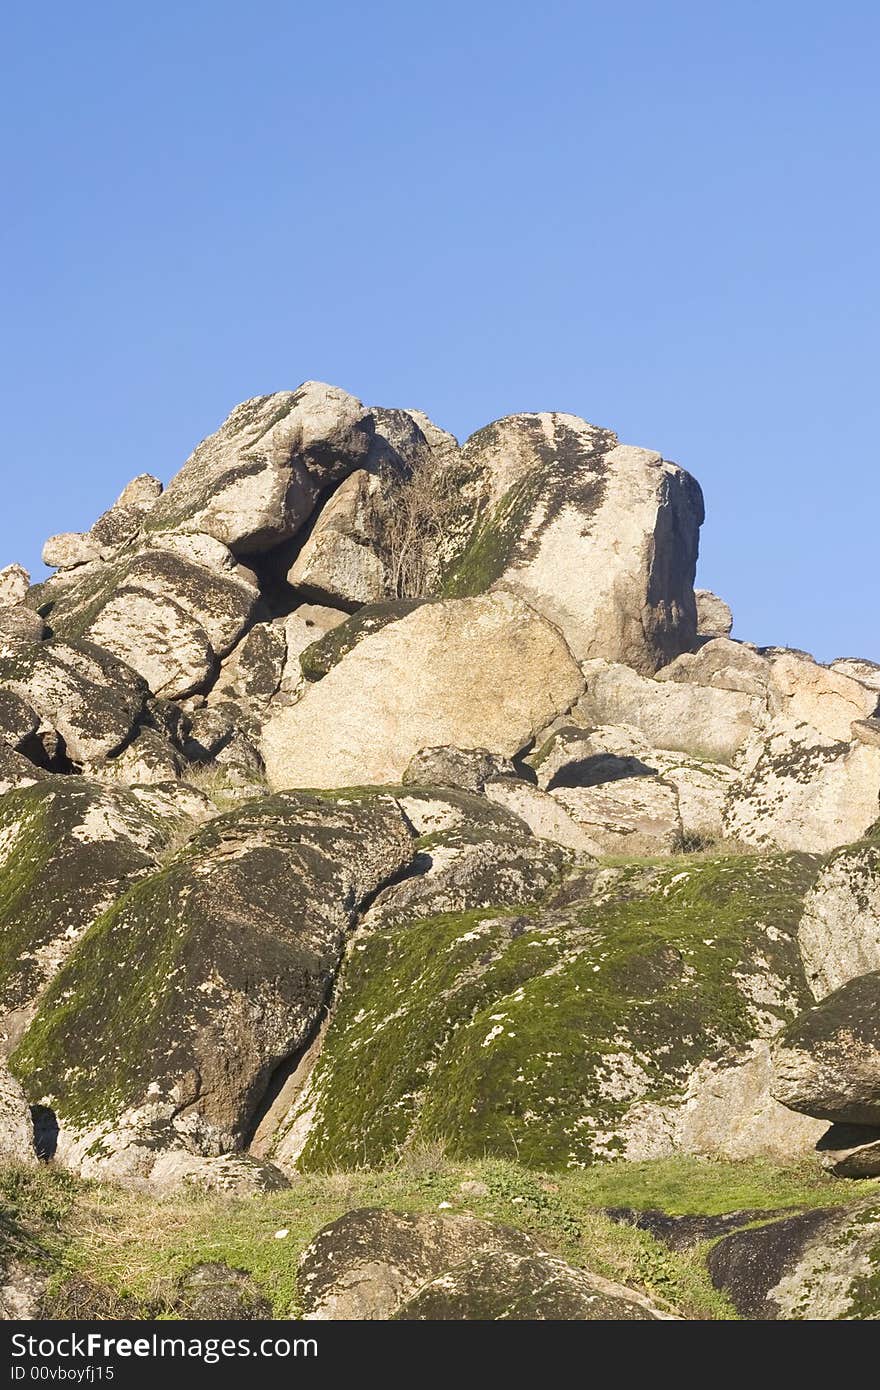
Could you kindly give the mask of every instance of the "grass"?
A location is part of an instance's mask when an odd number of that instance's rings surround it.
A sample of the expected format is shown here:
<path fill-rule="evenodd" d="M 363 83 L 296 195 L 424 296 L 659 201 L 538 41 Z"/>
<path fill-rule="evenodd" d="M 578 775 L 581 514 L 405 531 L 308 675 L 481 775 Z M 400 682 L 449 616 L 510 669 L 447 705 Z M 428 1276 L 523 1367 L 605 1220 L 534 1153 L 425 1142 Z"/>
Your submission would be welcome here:
<path fill-rule="evenodd" d="M 653 1162 L 608 1164 L 586 1170 L 546 1175 L 530 1172 L 503 1158 L 455 1164 L 436 1146 L 406 1153 L 393 1169 L 303 1174 L 288 1191 L 246 1199 L 186 1192 L 160 1198 L 107 1185 L 81 1182 L 53 1166 L 0 1169 L 0 1252 L 49 1269 L 47 1316 L 174 1317 L 177 1281 L 187 1270 L 204 1261 L 220 1261 L 249 1273 L 279 1319 L 298 1316 L 297 1267 L 301 1253 L 320 1229 L 354 1207 L 380 1206 L 408 1212 L 464 1211 L 531 1232 L 542 1246 L 579 1265 L 643 1291 L 667 1309 L 689 1319 L 729 1319 L 735 1316 L 727 1300 L 713 1288 L 704 1264 L 705 1247 L 674 1254 L 647 1233 L 611 1222 L 601 1211 L 606 1205 L 658 1208 L 673 1214 L 720 1213 L 744 1208 L 770 1211 L 845 1203 L 880 1190 L 880 1182 L 849 1183 L 827 1177 L 808 1165 L 782 1168 L 763 1162 L 723 1163 L 681 1158 Z"/>

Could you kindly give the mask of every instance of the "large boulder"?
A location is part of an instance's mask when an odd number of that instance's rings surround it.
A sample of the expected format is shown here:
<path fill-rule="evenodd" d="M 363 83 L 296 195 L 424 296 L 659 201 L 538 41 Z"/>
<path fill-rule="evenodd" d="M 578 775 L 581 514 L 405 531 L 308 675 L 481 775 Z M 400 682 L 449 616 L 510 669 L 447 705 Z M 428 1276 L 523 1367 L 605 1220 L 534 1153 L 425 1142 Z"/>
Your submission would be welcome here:
<path fill-rule="evenodd" d="M 135 554 L 126 551 L 108 563 L 84 568 L 79 579 L 49 580 L 40 590 L 38 602 L 56 636 L 87 640 L 118 656 L 141 674 L 156 696 L 180 697 L 205 687 L 216 675 L 220 658 L 230 651 L 255 615 L 260 595 L 254 576 L 239 566 L 226 546 L 206 534 L 168 534 L 150 539 Z"/>
<path fill-rule="evenodd" d="M 458 596 L 478 594 L 494 586 L 515 592 L 559 627 L 577 658 L 622 661 L 648 674 L 694 644 L 697 620 L 693 588 L 699 530 L 704 513 L 700 487 L 690 475 L 651 451 L 618 444 L 616 435 L 568 414 L 544 413 L 510 416 L 480 430 L 463 445 L 464 503 L 470 503 L 472 523 L 446 572 L 444 592 Z"/>
<path fill-rule="evenodd" d="M 770 680 L 771 707 L 793 723 L 807 725 L 828 739 L 846 742 L 851 740 L 853 723 L 873 716 L 879 702 L 877 692 L 848 675 L 822 666 L 812 660 L 795 653 L 785 653 L 772 660 Z"/>
<path fill-rule="evenodd" d="M 441 468 L 450 448 L 445 441 L 435 449 L 411 414 L 400 410 L 373 409 L 372 416 L 376 430 L 365 465 L 347 477 L 323 506 L 314 526 L 287 574 L 288 582 L 318 602 L 351 607 L 393 598 L 406 590 L 403 573 L 408 545 L 425 539 L 411 534 L 413 518 L 407 509 L 407 493 L 400 488 L 418 472 L 421 481 L 432 461 Z M 419 591 L 426 592 L 433 575 L 426 572 L 426 586 Z"/>
<path fill-rule="evenodd" d="M 63 739 L 66 755 L 78 765 L 99 762 L 124 746 L 144 714 L 148 692 L 144 679 L 122 660 L 94 643 L 77 640 L 46 642 L 10 657 L 0 658 L 0 688 L 21 698 Z"/>
<path fill-rule="evenodd" d="M 695 595 L 697 610 L 697 636 L 703 638 L 728 637 L 733 627 L 733 616 L 729 605 L 711 590 L 697 589 Z"/>
<path fill-rule="evenodd" d="M 403 880 L 386 887 L 374 901 L 365 918 L 366 926 L 406 923 L 432 914 L 468 911 L 501 902 L 516 904 L 531 902 L 560 878 L 572 857 L 562 848 L 534 836 L 522 821 L 514 815 L 478 797 L 461 792 L 447 792 L 440 788 L 416 789 L 402 787 L 399 802 L 409 822 L 418 830 L 414 858 Z"/>
<path fill-rule="evenodd" d="M 233 411 L 218 431 L 199 445 L 149 513 L 149 527 L 155 531 L 196 530 L 211 534 L 240 555 L 264 551 L 292 537 L 309 518 L 322 491 L 343 479 L 366 459 L 373 432 L 373 420 L 358 400 L 340 389 L 317 382 L 307 382 L 294 391 L 284 391 L 246 401 Z"/>
<path fill-rule="evenodd" d="M 76 777 L 53 778 L 44 776 L 35 784 L 10 791 L 0 799 L 0 1051 L 5 1052 L 16 1042 L 33 1011 L 35 1000 L 97 917 L 134 881 L 152 871 L 174 826 L 184 818 L 164 807 L 149 807 L 127 790 L 106 788 Z"/>
<path fill-rule="evenodd" d="M 354 912 L 410 858 L 411 833 L 392 799 L 342 804 L 292 793 L 254 801 L 209 823 L 160 871 L 136 883 L 101 916 L 55 976 L 11 1061 L 31 1100 L 52 1107 L 60 1123 L 59 1154 L 73 1167 L 104 1158 L 106 1172 L 119 1172 L 116 1155 L 129 1173 L 155 1163 L 157 1148 L 184 1148 L 207 1156 L 242 1147 L 275 1067 L 303 1044 L 323 1009 Z"/>
<path fill-rule="evenodd" d="M 874 971 L 849 981 L 819 1003 L 806 1010 L 784 1030 L 774 1048 L 773 1096 L 793 1110 L 829 1121 L 880 1127 L 880 971 Z"/>
<path fill-rule="evenodd" d="M 23 603 L 27 595 L 30 584 L 30 575 L 20 564 L 14 563 L 0 569 L 0 608 L 13 607 Z"/>
<path fill-rule="evenodd" d="M 0 658 L 11 657 L 42 641 L 46 633 L 45 625 L 41 617 L 33 610 L 23 605 L 17 605 L 6 607 L 0 606 Z"/>
<path fill-rule="evenodd" d="M 268 1155 L 286 1171 L 387 1163 L 403 1144 L 443 1138 L 457 1157 L 502 1153 L 539 1168 L 576 1167 L 611 1158 L 659 1157 L 675 1152 L 677 1121 L 695 1071 L 706 1061 L 733 1065 L 795 1016 L 810 998 L 794 938 L 803 897 L 816 874 L 816 862 L 801 856 L 670 861 L 668 867 L 624 866 L 589 872 L 582 882 L 566 881 L 540 906 L 443 915 L 372 930 L 353 942 L 334 1014 L 306 1086 L 279 1122 Z"/>
<path fill-rule="evenodd" d="M 880 664 L 863 658 L 838 658 L 829 664 L 829 669 L 847 676 L 860 682 L 880 695 Z"/>
<path fill-rule="evenodd" d="M 299 703 L 271 714 L 263 732 L 262 750 L 271 785 L 324 787 L 399 782 L 412 756 L 425 747 L 447 744 L 480 747 L 509 758 L 533 740 L 537 732 L 571 705 L 583 689 L 583 678 L 559 632 L 519 598 L 502 591 L 485 597 L 425 604 L 363 640 L 319 681 L 308 688 Z"/>
<path fill-rule="evenodd" d="M 743 750 L 739 760 L 740 780 L 732 786 L 724 815 L 725 835 L 752 845 L 824 853 L 862 838 L 880 816 L 880 748 L 859 741 L 843 742 L 822 734 L 809 725 L 774 721 L 766 735 L 757 734 Z"/>
<path fill-rule="evenodd" d="M 647 678 L 625 665 L 598 660 L 584 664 L 587 692 L 576 708 L 578 720 L 588 726 L 628 725 L 639 730 L 652 747 L 682 752 L 700 758 L 730 763 L 765 715 L 766 698 L 757 691 L 729 685 L 725 676 L 721 685 L 707 673 L 705 681 Z"/>
<path fill-rule="evenodd" d="M 442 786 L 478 794 L 484 791 L 487 782 L 498 777 L 514 777 L 518 775 L 515 764 L 510 760 L 483 749 L 466 749 L 447 746 L 420 749 L 413 757 L 404 772 L 402 780 L 404 784 Z"/>
<path fill-rule="evenodd" d="M 758 1320 L 876 1320 L 880 1314 L 880 1301 L 876 1273 L 880 1257 L 880 1206 L 875 1196 L 854 1206 L 781 1215 L 778 1219 L 727 1234 L 712 1247 L 706 1259 L 714 1285 L 725 1292 L 742 1318 Z"/>
<path fill-rule="evenodd" d="M 646 1320 L 665 1316 L 646 1297 L 545 1253 L 529 1235 L 466 1215 L 408 1215 L 376 1208 L 351 1211 L 319 1232 L 300 1260 L 298 1283 L 307 1320 L 465 1320 Z"/>
<path fill-rule="evenodd" d="M 798 938 L 808 980 L 818 1001 L 860 975 L 880 970 L 880 837 L 837 851 L 823 869 L 805 902 Z"/>

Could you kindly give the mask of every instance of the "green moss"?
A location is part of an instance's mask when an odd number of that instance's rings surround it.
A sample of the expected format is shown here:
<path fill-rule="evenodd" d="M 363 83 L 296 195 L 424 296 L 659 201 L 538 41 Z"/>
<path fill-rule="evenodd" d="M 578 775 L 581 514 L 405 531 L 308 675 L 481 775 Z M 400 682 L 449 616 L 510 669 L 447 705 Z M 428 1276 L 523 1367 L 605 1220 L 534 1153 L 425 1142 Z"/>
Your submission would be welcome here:
<path fill-rule="evenodd" d="M 760 986 L 772 974 L 787 997 L 759 1007 L 787 1021 L 809 998 L 794 938 L 802 896 L 815 877 L 816 860 L 792 854 L 768 859 L 673 860 L 657 868 L 621 868 L 607 900 L 585 899 L 563 909 L 502 909 L 429 918 L 406 927 L 374 931 L 356 941 L 346 965 L 339 1004 L 313 1077 L 318 1110 L 300 1162 L 305 1170 L 388 1160 L 405 1142 L 443 1138 L 458 1157 L 492 1153 L 515 1156 L 524 1164 L 560 1168 L 587 1164 L 621 1151 L 620 1129 L 632 1100 L 676 1101 L 694 1066 L 756 1036 L 755 1008 L 747 997 L 750 977 Z"/>
<path fill-rule="evenodd" d="M 103 792 L 80 778 L 66 778 L 56 783 L 40 783 L 11 791 L 0 799 L 0 935 L 0 996 L 6 1009 L 15 1009 L 31 999 L 43 981 L 46 966 L 41 961 L 41 952 L 52 944 L 69 945 L 88 926 L 99 906 L 151 866 L 151 857 L 127 839 L 91 839 L 73 834 Z M 136 814 L 145 825 L 151 817 L 138 806 Z"/>
<path fill-rule="evenodd" d="M 364 606 L 348 619 L 305 648 L 299 657 L 300 665 L 304 678 L 311 682 L 319 681 L 346 655 L 363 639 L 374 634 L 390 623 L 407 616 L 427 601 L 423 599 L 399 599 Z"/>
<path fill-rule="evenodd" d="M 489 514 L 479 519 L 461 552 L 445 571 L 440 584 L 440 595 L 446 598 L 469 597 L 485 593 L 504 572 L 512 560 L 539 495 L 542 481 L 541 475 L 536 473 L 526 477 L 509 489 Z"/>

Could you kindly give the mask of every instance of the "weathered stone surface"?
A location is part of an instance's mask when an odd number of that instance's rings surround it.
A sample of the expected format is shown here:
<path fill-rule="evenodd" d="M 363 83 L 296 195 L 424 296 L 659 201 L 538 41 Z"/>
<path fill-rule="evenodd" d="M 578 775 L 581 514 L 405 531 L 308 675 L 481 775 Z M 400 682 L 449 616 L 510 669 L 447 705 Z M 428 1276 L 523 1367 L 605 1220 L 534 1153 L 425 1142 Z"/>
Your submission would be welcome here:
<path fill-rule="evenodd" d="M 124 790 L 101 787 L 78 778 L 43 778 L 35 785 L 8 792 L 0 801 L 0 1030 L 0 1050 L 5 1051 L 16 1041 L 29 1016 L 35 999 L 94 920 L 111 905 L 121 891 L 153 868 L 168 833 L 168 820 Z M 91 1026 L 78 1019 L 77 1026 L 87 1033 Z"/>
<path fill-rule="evenodd" d="M 880 1176 L 880 1128 L 870 1128 L 866 1126 L 833 1124 L 815 1146 L 821 1155 L 823 1167 L 836 1177 L 859 1178 Z"/>
<path fill-rule="evenodd" d="M 676 789 L 659 777 L 630 777 L 591 787 L 559 787 L 550 794 L 601 848 L 602 853 L 635 856 L 673 853 L 682 846 L 683 834 Z"/>
<path fill-rule="evenodd" d="M 864 720 L 854 721 L 851 727 L 851 734 L 854 739 L 874 747 L 880 747 L 880 718 L 871 718 Z"/>
<path fill-rule="evenodd" d="M 0 689 L 0 739 L 13 749 L 19 752 L 33 743 L 40 724 L 40 718 L 27 702 L 10 690 Z"/>
<path fill-rule="evenodd" d="M 381 1209 L 353 1210 L 320 1232 L 303 1255 L 298 1278 L 306 1320 L 426 1319 L 650 1319 L 664 1316 L 642 1296 L 585 1271 L 575 1269 L 547 1253 L 527 1234 L 464 1215 L 405 1215 Z"/>
<path fill-rule="evenodd" d="M 733 614 L 728 604 L 711 590 L 697 589 L 695 595 L 697 610 L 697 636 L 702 637 L 728 637 L 733 627 Z"/>
<path fill-rule="evenodd" d="M 162 483 L 152 475 L 142 474 L 131 480 L 126 486 L 111 508 L 94 523 L 89 535 L 105 553 L 133 539 L 142 528 L 146 517 L 162 493 L 163 489 Z"/>
<path fill-rule="evenodd" d="M 347 612 L 324 605 L 301 604 L 287 617 L 279 622 L 284 633 L 286 645 L 286 655 L 280 682 L 280 691 L 286 695 L 296 692 L 305 679 L 300 660 L 301 654 L 317 643 L 332 630 L 347 622 L 350 616 Z"/>
<path fill-rule="evenodd" d="M 518 817 L 530 830 L 534 836 L 571 850 L 580 862 L 585 862 L 604 853 L 601 842 L 583 825 L 552 795 L 524 780 L 505 778 L 486 784 L 485 794 L 491 802 Z"/>
<path fill-rule="evenodd" d="M 857 976 L 880 970 L 880 840 L 863 843 L 837 851 L 823 869 L 805 902 L 798 938 L 807 977 L 816 999 L 820 1000 Z"/>
<path fill-rule="evenodd" d="M 30 575 L 20 564 L 14 563 L 0 569 L 0 608 L 12 607 L 23 603 L 27 595 L 30 585 Z"/>
<path fill-rule="evenodd" d="M 0 1159 L 34 1166 L 37 1160 L 34 1144 L 33 1126 L 29 1106 L 21 1087 L 4 1063 L 0 1061 Z"/>
<path fill-rule="evenodd" d="M 655 1109 L 683 1105 L 691 1078 L 702 1062 L 719 1061 L 774 1033 L 803 1007 L 809 996 L 794 938 L 803 895 L 815 876 L 815 862 L 800 856 L 674 861 L 662 868 L 638 865 L 590 872 L 581 884 L 566 881 L 543 906 L 440 916 L 371 931 L 353 941 L 334 1015 L 307 1085 L 279 1126 L 269 1154 L 285 1171 L 387 1162 L 403 1143 L 443 1138 L 456 1156 L 506 1154 L 541 1168 L 581 1166 L 613 1157 L 645 1157 L 674 1151 L 674 1120 Z"/>
<path fill-rule="evenodd" d="M 706 642 L 695 652 L 683 653 L 657 673 L 656 680 L 712 687 L 714 689 L 738 691 L 765 699 L 770 684 L 772 669 L 770 660 L 749 646 L 723 637 L 715 637 Z"/>
<path fill-rule="evenodd" d="M 460 460 L 471 480 L 463 498 L 472 507 L 473 527 L 446 575 L 445 592 L 455 595 L 476 595 L 494 586 L 518 593 L 559 628 L 578 659 L 606 658 L 650 672 L 693 644 L 696 636 L 696 607 L 693 592 L 699 526 L 703 519 L 703 500 L 695 479 L 654 452 L 617 444 L 616 436 L 571 415 L 545 413 L 507 417 L 479 431 L 464 444 Z"/>
<path fill-rule="evenodd" d="M 149 1103 L 155 1123 L 172 1127 L 177 1139 L 161 1139 L 161 1147 L 186 1148 L 206 1156 L 241 1147 L 275 1066 L 303 1044 L 320 1012 L 341 953 L 345 933 L 359 904 L 408 861 L 412 837 L 392 799 L 347 805 L 294 794 L 256 800 L 202 827 L 163 870 L 130 887 L 80 942 L 42 998 L 36 1016 L 14 1054 L 13 1068 L 33 1101 L 49 1104 L 59 1117 L 67 1162 L 117 1152 L 119 1120 Z M 88 1018 L 88 1028 L 69 1029 L 70 1017 Z"/>
<path fill-rule="evenodd" d="M 13 656 L 43 640 L 46 631 L 44 622 L 36 612 L 22 605 L 0 608 L 0 658 Z"/>
<path fill-rule="evenodd" d="M 681 837 L 692 846 L 709 843 L 723 837 L 723 813 L 727 798 L 738 779 L 736 771 L 722 763 L 702 760 L 651 747 L 646 738 L 632 726 L 605 726 L 594 729 L 563 723 L 524 760 L 534 768 L 540 788 L 554 792 L 566 787 L 596 787 L 631 777 L 659 777 L 676 792 Z"/>
<path fill-rule="evenodd" d="M 322 489 L 339 482 L 365 460 L 373 432 L 372 420 L 359 401 L 338 388 L 308 381 L 299 388 L 249 400 L 238 406 L 215 434 L 200 444 L 149 513 L 149 527 L 158 531 L 189 529 L 207 532 L 241 555 L 264 551 L 295 535 L 311 514 Z"/>
<path fill-rule="evenodd" d="M 323 508 L 313 529 L 288 573 L 288 582 L 310 599 L 319 603 L 349 605 L 373 603 L 392 597 L 390 573 L 383 554 L 381 535 L 382 479 L 364 469 L 359 469 L 344 480 Z"/>
<path fill-rule="evenodd" d="M 877 704 L 877 693 L 850 677 L 793 654 L 786 654 L 773 660 L 771 664 L 771 706 L 791 722 L 808 725 L 830 740 L 850 741 L 852 722 L 874 715 Z"/>
<path fill-rule="evenodd" d="M 771 1093 L 773 1074 L 769 1044 L 764 1038 L 748 1045 L 742 1052 L 720 1060 L 701 1062 L 690 1079 L 683 1104 L 670 1117 L 672 1123 L 671 1146 L 673 1151 L 737 1161 L 755 1157 L 764 1157 L 783 1163 L 810 1154 L 825 1131 L 824 1121 L 796 1113 L 774 1099 Z"/>
<path fill-rule="evenodd" d="M 557 631 L 518 598 L 501 592 L 480 598 L 426 604 L 360 642 L 291 708 L 281 710 L 264 726 L 262 752 L 272 785 L 338 787 L 399 781 L 413 755 L 422 748 L 447 744 L 480 748 L 509 758 L 531 741 L 539 729 L 570 706 L 582 691 L 582 676 Z"/>
<path fill-rule="evenodd" d="M 232 648 L 253 616 L 259 596 L 257 588 L 232 571 L 195 562 L 173 550 L 157 549 L 144 551 L 129 563 L 111 591 L 106 592 L 98 613 L 85 627 L 85 637 L 125 660 L 145 678 L 154 694 L 171 697 L 185 695 L 204 686 L 217 670 L 218 659 Z"/>
<path fill-rule="evenodd" d="M 49 775 L 3 741 L 0 745 L 0 796 L 15 788 L 32 785 Z"/>
<path fill-rule="evenodd" d="M 425 1284 L 396 1314 L 397 1320 L 555 1320 L 655 1320 L 669 1317 L 642 1295 L 582 1269 L 576 1269 L 557 1257 L 538 1251 L 526 1255 L 504 1251 L 474 1256 Z"/>
<path fill-rule="evenodd" d="M 67 755 L 76 763 L 93 763 L 113 753 L 127 741 L 143 714 L 147 695 L 146 683 L 134 670 L 109 652 L 91 643 L 82 641 L 51 641 L 13 656 L 0 659 L 0 687 L 22 698 L 63 738 Z"/>
<path fill-rule="evenodd" d="M 739 762 L 741 781 L 733 786 L 724 814 L 725 834 L 749 844 L 823 853 L 862 838 L 880 815 L 880 748 L 831 740 L 808 726 L 783 724 L 773 725 L 766 737 L 756 736 L 744 750 Z"/>
<path fill-rule="evenodd" d="M 714 1284 L 729 1296 L 742 1318 L 764 1320 L 875 1320 L 880 1312 L 876 1270 L 880 1254 L 880 1212 L 875 1198 L 840 1210 L 818 1210 L 785 1216 L 761 1227 L 733 1232 L 714 1245 L 706 1258 Z"/>
<path fill-rule="evenodd" d="M 853 979 L 807 1010 L 785 1029 L 774 1048 L 773 1096 L 791 1109 L 829 1121 L 880 1127 L 880 970 Z"/>
<path fill-rule="evenodd" d="M 765 698 L 742 690 L 678 681 L 672 678 L 650 679 L 623 665 L 594 660 L 583 666 L 588 691 L 575 708 L 578 720 L 589 727 L 599 725 L 629 725 L 638 729 L 653 747 L 687 753 L 698 758 L 731 762 L 765 714 Z"/>
<path fill-rule="evenodd" d="M 254 625 L 236 647 L 224 663 L 220 674 L 208 697 L 213 702 L 232 699 L 242 701 L 257 708 L 263 708 L 280 688 L 288 653 L 286 630 L 283 624 L 261 622 Z"/>
<path fill-rule="evenodd" d="M 388 625 L 410 615 L 424 604 L 425 600 L 401 599 L 366 605 L 340 623 L 329 622 L 321 634 L 299 652 L 300 675 L 307 681 L 316 682 L 320 680 L 363 640 L 379 632 Z M 335 612 L 335 610 L 322 608 L 321 612 Z"/>
<path fill-rule="evenodd" d="M 43 545 L 41 557 L 45 565 L 62 571 L 74 569 L 101 559 L 103 552 L 103 548 L 96 538 L 87 533 L 66 532 L 50 536 Z"/>
<path fill-rule="evenodd" d="M 185 774 L 188 766 L 186 758 L 169 740 L 163 732 L 148 726 L 139 728 L 129 743 L 116 755 L 89 769 L 89 775 L 95 780 L 129 786 L 140 784 L 164 784 L 177 779 Z"/>
<path fill-rule="evenodd" d="M 829 669 L 859 681 L 880 694 L 880 664 L 861 658 L 839 658 L 829 664 Z"/>
<path fill-rule="evenodd" d="M 368 926 L 406 923 L 432 914 L 468 911 L 501 902 L 509 904 L 529 903 L 557 881 L 570 862 L 570 855 L 557 846 L 534 837 L 520 820 L 495 808 L 491 818 L 466 805 L 466 794 L 462 794 L 464 817 L 459 824 L 420 835 L 415 844 L 416 853 L 406 878 L 384 889 L 375 900 L 365 919 Z"/>
<path fill-rule="evenodd" d="M 512 760 L 491 753 L 484 749 L 466 749 L 444 746 L 421 749 L 413 756 L 403 774 L 403 784 L 446 786 L 477 794 L 482 793 L 488 780 L 506 776 L 515 777 L 519 775 Z"/>

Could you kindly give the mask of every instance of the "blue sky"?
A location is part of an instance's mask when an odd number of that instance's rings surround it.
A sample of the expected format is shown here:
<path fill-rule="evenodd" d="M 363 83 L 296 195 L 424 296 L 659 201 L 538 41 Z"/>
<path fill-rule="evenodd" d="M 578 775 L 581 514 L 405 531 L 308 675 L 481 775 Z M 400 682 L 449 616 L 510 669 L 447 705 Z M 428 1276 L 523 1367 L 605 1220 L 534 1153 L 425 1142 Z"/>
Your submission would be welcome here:
<path fill-rule="evenodd" d="M 708 508 L 698 580 L 732 602 L 738 637 L 807 647 L 823 659 L 850 653 L 880 658 L 877 588 L 880 279 L 878 275 L 880 6 L 871 0 L 692 3 L 682 0 L 550 3 L 243 3 L 50 3 L 6 8 L 2 105 L 2 315 L 3 471 L 0 564 L 19 558 L 40 576 L 39 547 L 52 531 L 86 528 L 132 475 L 147 469 L 166 480 L 239 399 L 318 378 L 340 384 L 372 404 L 419 406 L 460 436 L 507 412 L 540 409 L 570 410 L 682 463 L 702 481 Z"/>

